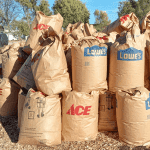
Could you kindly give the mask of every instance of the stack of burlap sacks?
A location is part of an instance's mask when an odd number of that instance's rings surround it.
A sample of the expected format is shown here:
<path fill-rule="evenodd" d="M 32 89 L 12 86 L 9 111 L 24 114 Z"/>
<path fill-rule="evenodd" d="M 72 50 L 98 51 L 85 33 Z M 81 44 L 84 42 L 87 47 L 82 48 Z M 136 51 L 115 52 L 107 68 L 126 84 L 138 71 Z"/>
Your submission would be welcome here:
<path fill-rule="evenodd" d="M 19 143 L 25 144 L 49 146 L 61 144 L 61 141 L 76 141 L 95 140 L 99 131 L 118 131 L 120 139 L 128 143 L 136 145 L 144 145 L 149 144 L 150 140 L 150 109 L 149 86 L 150 65 L 149 56 L 150 51 L 149 44 L 149 12 L 143 19 L 140 24 L 134 13 L 129 14 L 121 17 L 111 24 L 102 32 L 97 32 L 92 25 L 86 24 L 80 22 L 68 25 L 65 31 L 62 31 L 63 18 L 59 13 L 56 15 L 46 16 L 41 12 L 38 11 L 32 24 L 29 37 L 25 43 L 18 43 L 1 48 L 0 55 L 0 64 L 2 59 L 2 78 L 0 82 L 0 112 L 2 116 L 15 115 L 18 111 L 18 127 L 20 128 L 19 139 Z"/>

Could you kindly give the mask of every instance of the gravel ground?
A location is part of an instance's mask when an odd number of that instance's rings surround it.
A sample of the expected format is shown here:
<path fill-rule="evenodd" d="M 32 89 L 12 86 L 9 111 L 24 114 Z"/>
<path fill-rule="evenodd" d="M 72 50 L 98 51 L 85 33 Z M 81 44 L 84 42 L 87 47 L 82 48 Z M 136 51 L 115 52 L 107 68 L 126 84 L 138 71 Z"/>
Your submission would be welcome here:
<path fill-rule="evenodd" d="M 32 145 L 23 145 L 16 143 L 18 142 L 19 130 L 17 125 L 18 121 L 16 116 L 12 117 L 0 117 L 0 122 L 1 120 L 0 127 L 0 150 L 150 150 L 150 148 L 142 146 L 143 147 L 135 147 L 132 145 L 128 145 L 124 143 L 119 141 L 119 139 L 118 132 L 99 132 L 99 133 L 95 141 L 90 141 L 80 142 L 74 141 L 76 142 L 62 142 L 62 144 L 60 145 L 55 146 L 51 147 L 47 147 Z"/>

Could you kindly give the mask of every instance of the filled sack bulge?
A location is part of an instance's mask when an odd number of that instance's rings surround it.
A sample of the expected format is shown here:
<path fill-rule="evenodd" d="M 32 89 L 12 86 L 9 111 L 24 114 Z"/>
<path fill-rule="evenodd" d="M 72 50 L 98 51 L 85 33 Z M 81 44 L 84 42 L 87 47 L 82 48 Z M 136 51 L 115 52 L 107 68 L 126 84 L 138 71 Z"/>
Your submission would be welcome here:
<path fill-rule="evenodd" d="M 80 92 L 85 92 L 89 93 L 90 92 L 93 90 L 102 89 L 107 89 L 107 83 L 106 79 L 107 75 L 107 45 L 103 43 L 105 41 L 92 36 L 88 36 L 81 39 L 75 43 L 74 44 L 71 49 L 72 61 L 72 78 L 73 84 L 72 82 L 73 90 Z"/>
<path fill-rule="evenodd" d="M 66 91 L 64 93 L 63 91 L 62 110 L 62 140 L 65 141 L 80 141 L 91 140 L 95 140 L 98 133 L 98 107 L 99 93 L 98 91 L 94 91 L 90 94 L 82 92 L 70 91 L 72 92 Z"/>
<path fill-rule="evenodd" d="M 26 60 L 17 73 L 13 78 L 14 81 L 18 83 L 21 87 L 23 87 L 28 90 L 31 88 L 37 89 L 36 88 L 36 87 L 33 75 L 31 68 L 32 54 L 30 54 Z"/>
<path fill-rule="evenodd" d="M 61 144 L 61 108 L 60 99 L 59 95 L 46 96 L 42 93 L 38 91 L 39 92 L 36 92 L 32 89 L 30 89 L 27 94 L 25 100 L 21 117 L 20 131 L 19 136 L 19 143 L 22 144 L 49 146 L 51 146 Z"/>
<path fill-rule="evenodd" d="M 146 42 L 145 35 L 140 33 L 139 25 L 135 25 L 132 29 L 131 31 L 125 33 L 117 39 L 115 43 L 111 45 L 110 50 L 110 59 L 109 78 L 109 91 L 114 92 L 115 92 L 119 89 L 123 89 L 126 90 L 130 88 L 141 87 L 139 86 L 144 86 L 144 79 L 145 59 L 145 52 Z"/>
<path fill-rule="evenodd" d="M 135 145 L 136 146 L 145 145 L 149 145 L 150 143 L 150 93 L 146 88 L 142 87 L 137 87 L 139 88 L 133 88 L 125 91 L 121 90 L 118 90 L 116 95 L 117 101 L 116 110 L 117 126 L 118 124 L 119 139 L 129 144 Z"/>
<path fill-rule="evenodd" d="M 31 29 L 30 30 L 30 34 L 27 40 L 23 49 L 27 54 L 31 54 L 32 51 L 35 47 L 40 37 L 44 33 L 45 33 L 46 30 L 51 26 L 57 34 L 58 35 L 60 34 L 62 30 L 63 18 L 59 13 L 56 15 L 46 16 L 43 12 L 39 11 L 38 12 L 37 10 L 36 15 L 32 23 Z"/>
<path fill-rule="evenodd" d="M 21 88 L 20 91 L 18 95 L 18 127 L 20 128 L 21 117 L 23 109 L 23 106 L 25 101 L 26 95 L 28 93 L 24 92 Z"/>
<path fill-rule="evenodd" d="M 33 75 L 36 85 L 37 89 L 42 92 L 48 95 L 58 94 L 66 90 L 71 90 L 71 85 L 68 71 L 67 64 L 64 51 L 62 47 L 62 41 L 60 40 L 59 39 L 56 34 L 54 36 L 50 35 L 49 38 L 50 39 L 49 44 L 45 46 L 38 51 L 33 54 L 33 60 L 31 64 L 32 71 Z"/>
<path fill-rule="evenodd" d="M 4 78 L 13 78 L 21 67 L 22 65 L 19 60 L 18 58 L 19 54 L 20 43 L 18 42 L 19 43 L 15 43 L 10 46 L 9 50 L 4 52 L 2 55 L 2 73 Z"/>
<path fill-rule="evenodd" d="M 106 33 L 107 34 L 108 34 L 115 31 L 116 32 L 120 34 L 121 32 L 125 31 L 129 31 L 132 27 L 134 24 L 139 24 L 139 20 L 133 12 L 129 14 L 127 14 L 125 15 L 120 17 L 115 21 L 108 25 L 102 32 Z"/>
<path fill-rule="evenodd" d="M 11 81 L 7 78 L 4 78 L 0 79 L 0 115 L 3 116 L 13 116 L 17 115 L 18 107 L 18 95 L 20 88 L 17 84 Z"/>

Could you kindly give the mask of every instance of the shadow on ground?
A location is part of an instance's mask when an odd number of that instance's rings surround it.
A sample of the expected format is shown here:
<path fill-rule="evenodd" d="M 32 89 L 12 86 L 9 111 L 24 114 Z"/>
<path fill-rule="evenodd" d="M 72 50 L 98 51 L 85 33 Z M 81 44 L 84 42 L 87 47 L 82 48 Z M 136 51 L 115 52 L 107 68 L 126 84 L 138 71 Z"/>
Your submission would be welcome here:
<path fill-rule="evenodd" d="M 146 148 L 145 146 L 138 146 L 136 147 L 135 147 L 131 150 L 150 150 L 150 148 Z M 128 146 L 121 146 L 120 145 L 119 150 L 130 150 L 130 147 Z"/>
<path fill-rule="evenodd" d="M 0 121 L 2 125 L 7 133 L 11 141 L 11 142 L 16 143 L 18 142 L 19 133 L 18 122 L 18 117 L 16 116 L 12 116 L 4 117 L 0 116 Z"/>
<path fill-rule="evenodd" d="M 109 131 L 100 131 L 110 138 L 112 138 L 118 141 L 119 141 L 119 136 L 118 131 L 111 131 L 113 132 Z"/>

